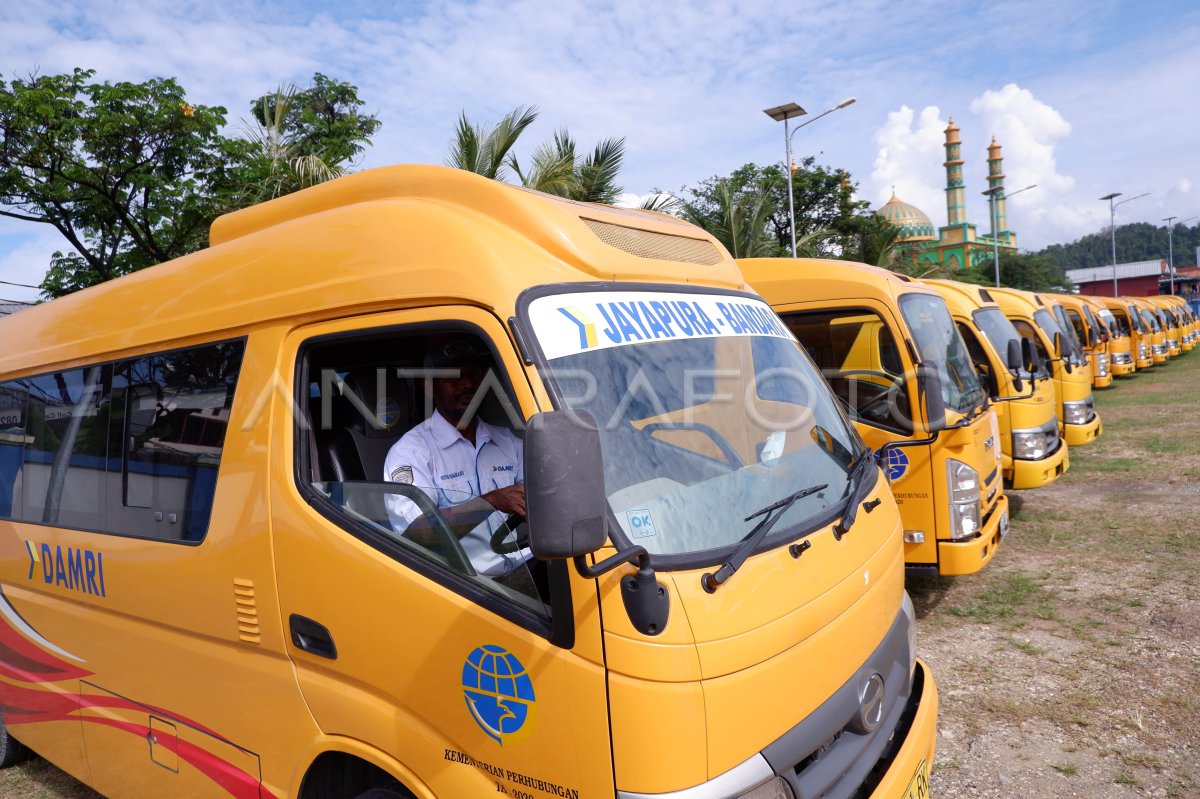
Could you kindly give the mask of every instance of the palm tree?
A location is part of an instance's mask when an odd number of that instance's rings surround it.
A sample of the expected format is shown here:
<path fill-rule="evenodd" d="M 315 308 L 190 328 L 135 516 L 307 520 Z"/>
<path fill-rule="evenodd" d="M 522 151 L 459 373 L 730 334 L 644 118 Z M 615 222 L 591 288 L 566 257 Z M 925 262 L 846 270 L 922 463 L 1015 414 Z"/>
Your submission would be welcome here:
<path fill-rule="evenodd" d="M 734 192 L 728 179 L 721 179 L 716 182 L 714 196 L 717 206 L 715 213 L 703 213 L 695 206 L 686 202 L 682 202 L 682 214 L 685 219 L 705 229 L 720 241 L 734 258 L 764 257 L 775 254 L 775 246 L 767 230 L 767 222 L 775 209 L 770 193 L 765 185 L 759 185 L 752 191 Z"/>
<path fill-rule="evenodd" d="M 521 134 L 537 119 L 538 111 L 535 106 L 519 106 L 503 118 L 496 126 L 472 125 L 463 111 L 460 117 L 455 137 L 445 163 L 449 166 L 472 172 L 497 180 L 505 180 L 510 162 L 509 155 Z"/>
<path fill-rule="evenodd" d="M 575 141 L 565 129 L 556 132 L 552 141 L 539 146 L 531 156 L 527 170 L 522 168 L 513 150 L 518 138 L 537 117 L 536 107 L 519 107 L 503 118 L 494 128 L 471 125 L 464 112 L 460 117 L 456 134 L 446 161 L 447 165 L 503 181 L 508 177 L 510 169 L 525 187 L 583 202 L 613 203 L 622 190 L 615 182 L 623 159 L 625 138 L 609 138 L 597 144 L 592 153 L 582 159 L 578 158 Z"/>
<path fill-rule="evenodd" d="M 262 97 L 252 124 L 244 121 L 246 157 L 249 173 L 240 183 L 241 196 L 236 203 L 239 207 L 271 199 L 339 177 L 347 173 L 345 167 L 326 159 L 322 153 L 302 151 L 294 131 L 290 130 L 286 122 L 298 89 L 292 84 Z"/>

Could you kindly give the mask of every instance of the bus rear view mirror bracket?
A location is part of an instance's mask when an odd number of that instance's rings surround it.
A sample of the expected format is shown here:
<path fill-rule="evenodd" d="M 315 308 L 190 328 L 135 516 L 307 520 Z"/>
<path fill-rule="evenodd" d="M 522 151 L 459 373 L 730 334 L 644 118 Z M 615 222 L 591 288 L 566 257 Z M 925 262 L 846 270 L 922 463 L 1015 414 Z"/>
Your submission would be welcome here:
<path fill-rule="evenodd" d="M 1055 332 L 1053 342 L 1055 352 L 1057 356 L 1056 360 L 1060 361 L 1063 365 L 1065 370 L 1070 375 L 1073 371 L 1073 367 L 1070 358 L 1064 354 L 1063 347 L 1063 337 L 1061 332 Z"/>
<path fill-rule="evenodd" d="M 608 541 L 608 509 L 599 431 L 587 414 L 565 411 L 550 411 L 536 414 L 529 421 L 526 433 L 524 460 L 526 483 L 526 507 L 531 551 L 541 560 L 572 559 L 581 576 L 594 579 L 625 563 L 638 560 L 637 572 L 621 578 L 622 598 L 634 628 L 647 635 L 658 635 L 665 627 L 669 611 L 669 594 L 656 579 L 648 553 L 642 546 L 631 546 L 593 566 L 587 563 L 586 556 L 600 549 Z"/>

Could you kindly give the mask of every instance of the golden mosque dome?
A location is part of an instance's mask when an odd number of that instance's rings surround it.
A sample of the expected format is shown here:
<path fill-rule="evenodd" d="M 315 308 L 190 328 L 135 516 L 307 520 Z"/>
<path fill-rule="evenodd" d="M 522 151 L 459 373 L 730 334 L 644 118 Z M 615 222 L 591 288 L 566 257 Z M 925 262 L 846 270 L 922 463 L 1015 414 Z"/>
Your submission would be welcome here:
<path fill-rule="evenodd" d="M 934 228 L 930 219 L 926 214 L 916 207 L 900 200 L 893 191 L 891 199 L 882 207 L 875 212 L 899 230 L 898 242 L 932 241 L 937 238 Z"/>

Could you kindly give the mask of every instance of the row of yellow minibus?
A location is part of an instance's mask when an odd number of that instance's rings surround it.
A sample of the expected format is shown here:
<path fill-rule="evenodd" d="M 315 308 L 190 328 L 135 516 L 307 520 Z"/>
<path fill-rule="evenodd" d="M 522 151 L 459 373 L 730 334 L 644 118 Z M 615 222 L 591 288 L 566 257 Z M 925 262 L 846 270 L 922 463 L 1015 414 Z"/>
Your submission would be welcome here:
<path fill-rule="evenodd" d="M 844 262 L 734 261 L 710 234 L 666 215 L 571 202 L 441 167 L 397 166 L 363 172 L 217 219 L 206 250 L 0 319 L 0 765 L 36 752 L 108 797 L 458 798 L 471 796 L 794 799 L 798 796 L 928 798 L 936 728 L 937 686 L 916 652 L 914 610 L 904 589 L 905 573 L 969 574 L 989 562 L 1008 529 L 1007 487 L 1045 486 L 1068 468 L 1068 449 L 1097 438 L 1089 364 L 1120 348 L 1116 325 L 1076 342 L 1043 298 L 904 277 Z"/>

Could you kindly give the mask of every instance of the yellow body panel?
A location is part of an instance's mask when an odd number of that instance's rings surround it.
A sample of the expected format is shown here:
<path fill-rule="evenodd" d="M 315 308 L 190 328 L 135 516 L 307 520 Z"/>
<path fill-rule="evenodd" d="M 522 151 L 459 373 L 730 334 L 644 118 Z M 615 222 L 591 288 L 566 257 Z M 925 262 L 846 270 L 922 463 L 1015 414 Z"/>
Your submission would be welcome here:
<path fill-rule="evenodd" d="M 1059 445 L 1039 459 L 1028 460 L 1013 457 L 1013 431 L 1040 429 L 1055 421 L 1057 412 L 1056 394 L 1053 380 L 1039 380 L 1031 387 L 1028 380 L 1023 380 L 1019 391 L 1015 377 L 1005 364 L 1003 355 L 997 352 L 992 343 L 977 325 L 972 313 L 983 308 L 1000 308 L 995 302 L 984 298 L 978 286 L 945 280 L 922 280 L 941 295 L 956 323 L 969 328 L 987 359 L 987 372 L 995 377 L 996 392 L 993 407 L 997 415 L 1002 453 L 1002 466 L 1006 487 L 1016 489 L 1031 489 L 1048 485 L 1068 470 L 1069 462 L 1067 443 L 1060 437 Z"/>
<path fill-rule="evenodd" d="M 981 570 L 997 550 L 1001 518 L 1007 519 L 1007 501 L 1003 493 L 998 426 L 994 411 L 989 409 L 958 430 L 946 430 L 931 444 L 919 444 L 901 449 L 906 465 L 890 473 L 893 493 L 900 508 L 905 534 L 905 562 L 910 569 L 932 569 L 943 574 L 966 574 Z M 882 321 L 898 344 L 894 354 L 911 398 L 918 396 L 912 337 L 899 310 L 900 296 L 908 292 L 940 296 L 928 287 L 879 268 L 846 262 L 811 259 L 743 259 L 738 261 L 748 281 L 787 322 L 800 313 L 863 309 Z M 974 467 L 980 479 L 982 529 L 965 541 L 951 541 L 946 462 L 953 458 Z M 873 450 L 895 441 L 918 441 L 926 437 L 918 425 L 908 434 L 856 419 L 856 428 Z M 845 363 L 817 365 L 835 372 L 849 364 L 854 372 L 880 362 L 879 355 L 865 356 L 857 339 Z M 878 342 L 876 326 L 861 341 Z M 961 421 L 952 411 L 948 420 L 950 426 Z"/>
<path fill-rule="evenodd" d="M 812 533 L 802 558 L 782 545 L 756 554 L 714 595 L 700 588 L 700 570 L 657 573 L 671 600 L 669 624 L 658 637 L 633 629 L 618 584 L 634 570 L 628 564 L 594 580 L 566 567 L 573 643 L 561 646 L 456 588 L 346 532 L 297 488 L 297 363 L 312 338 L 451 322 L 476 328 L 493 346 L 522 418 L 552 407 L 549 392 L 507 326 L 522 291 L 536 285 L 616 281 L 747 290 L 739 268 L 709 235 L 668 216 L 573 203 L 438 167 L 391 167 L 361 173 L 225 217 L 213 225 L 211 248 L 0 320 L 0 381 L 226 339 L 244 340 L 245 348 L 223 443 L 210 523 L 203 541 L 180 543 L 0 519 L 0 583 L 7 604 L 0 640 L 43 671 L 0 669 L 0 702 L 33 714 L 5 719 L 16 738 L 112 798 L 151 796 L 300 797 L 330 761 L 389 774 L 420 799 L 451 799 L 492 794 L 602 796 L 687 790 L 746 762 L 851 683 L 912 613 L 905 600 L 901 517 L 882 475 L 851 533 L 838 538 L 831 524 Z M 483 643 L 505 648 L 523 664 L 538 694 L 524 727 L 501 745 L 485 735 L 464 704 L 462 677 L 465 656 Z M 917 663 L 908 733 L 889 744 L 889 763 L 871 796 L 899 797 L 920 765 L 933 763 L 938 690 L 926 666 Z M 337 645 L 335 658 L 313 653 L 293 625 L 301 616 L 323 625 Z M 56 572 L 82 567 L 84 553 L 102 566 L 95 592 Z M 965 459 L 981 446 L 978 422 L 952 436 Z M 627 246 L 630 237 L 662 258 Z"/>
<path fill-rule="evenodd" d="M 1015 289 L 993 288 L 988 291 L 1006 315 L 1016 324 L 1023 335 L 1029 334 L 1035 337 L 1036 343 L 1056 361 L 1051 365 L 1055 386 L 1061 435 L 1069 446 L 1081 446 L 1096 440 L 1101 433 L 1100 416 L 1091 409 L 1092 397 L 1092 384 L 1090 372 L 1086 367 L 1068 370 L 1064 355 L 1056 350 L 1054 343 L 1037 322 L 1034 315 L 1038 309 L 1047 310 L 1035 294 Z M 1088 409 L 1088 418 L 1075 422 L 1068 422 L 1067 405 L 1085 403 Z"/>

